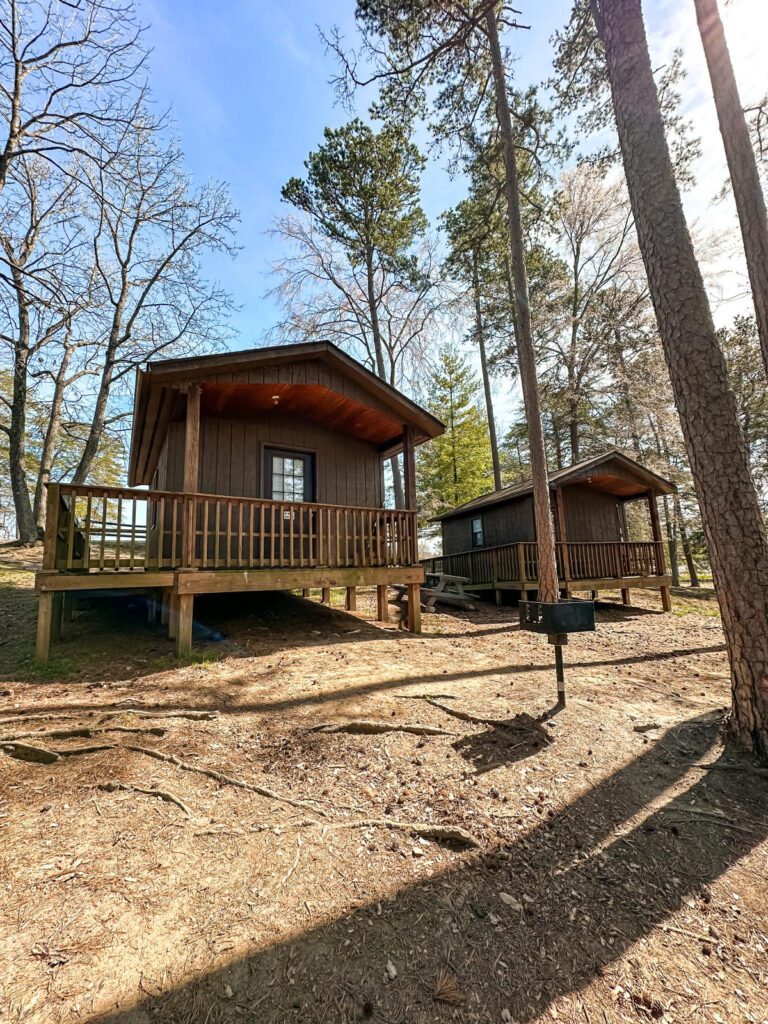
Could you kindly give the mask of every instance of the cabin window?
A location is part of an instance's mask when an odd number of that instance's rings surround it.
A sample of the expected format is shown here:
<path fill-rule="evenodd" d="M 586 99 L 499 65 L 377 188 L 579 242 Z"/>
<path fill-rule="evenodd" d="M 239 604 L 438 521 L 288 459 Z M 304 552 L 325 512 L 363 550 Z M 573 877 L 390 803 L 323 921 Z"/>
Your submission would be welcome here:
<path fill-rule="evenodd" d="M 314 501 L 314 456 L 306 453 L 267 449 L 266 454 L 266 496 L 274 500 L 290 502 Z"/>
<path fill-rule="evenodd" d="M 484 546 L 484 538 L 482 517 L 476 517 L 471 520 L 472 544 L 473 547 L 480 547 Z"/>

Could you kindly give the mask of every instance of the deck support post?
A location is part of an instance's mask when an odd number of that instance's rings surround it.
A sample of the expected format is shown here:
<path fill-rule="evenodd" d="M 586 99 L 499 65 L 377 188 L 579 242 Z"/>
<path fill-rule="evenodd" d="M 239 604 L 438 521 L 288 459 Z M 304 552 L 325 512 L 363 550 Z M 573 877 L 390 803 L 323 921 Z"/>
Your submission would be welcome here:
<path fill-rule="evenodd" d="M 662 602 L 662 608 L 664 612 L 671 612 L 672 608 L 671 595 L 671 591 L 669 586 L 662 586 L 660 590 Z"/>
<path fill-rule="evenodd" d="M 621 590 L 622 604 L 627 607 L 631 606 L 631 597 L 629 588 L 622 588 Z"/>
<path fill-rule="evenodd" d="M 408 617 L 408 628 L 411 633 L 421 633 L 421 587 L 419 583 L 411 583 L 407 585 Z"/>
<path fill-rule="evenodd" d="M 323 604 L 330 605 L 331 599 L 331 591 L 330 587 L 323 587 L 321 594 L 321 601 Z"/>
<path fill-rule="evenodd" d="M 179 595 L 171 592 L 169 598 L 168 629 L 168 633 L 169 639 L 176 639 L 178 634 L 179 600 Z"/>
<path fill-rule="evenodd" d="M 194 594 L 179 594 L 176 601 L 177 612 L 176 650 L 178 658 L 190 655 L 192 648 L 192 635 Z"/>
<path fill-rule="evenodd" d="M 352 586 L 348 586 L 346 590 L 345 607 L 347 611 L 356 611 L 357 605 L 357 594 L 356 587 Z"/>
<path fill-rule="evenodd" d="M 54 592 L 42 590 L 39 594 L 39 600 L 35 654 L 35 659 L 39 664 L 43 665 L 47 662 L 49 654 L 54 612 Z"/>
<path fill-rule="evenodd" d="M 496 588 L 494 591 L 496 605 L 499 606 L 502 604 L 502 597 L 503 599 L 502 591 Z"/>
<path fill-rule="evenodd" d="M 306 587 L 302 589 L 302 597 L 305 599 L 309 599 L 311 594 L 310 588 Z"/>
<path fill-rule="evenodd" d="M 164 589 L 161 594 L 160 624 L 163 626 L 167 626 L 169 622 L 171 599 L 171 593 L 166 589 Z"/>
<path fill-rule="evenodd" d="M 379 622 L 389 622 L 388 607 L 388 589 L 387 585 L 377 585 L 377 616 Z"/>

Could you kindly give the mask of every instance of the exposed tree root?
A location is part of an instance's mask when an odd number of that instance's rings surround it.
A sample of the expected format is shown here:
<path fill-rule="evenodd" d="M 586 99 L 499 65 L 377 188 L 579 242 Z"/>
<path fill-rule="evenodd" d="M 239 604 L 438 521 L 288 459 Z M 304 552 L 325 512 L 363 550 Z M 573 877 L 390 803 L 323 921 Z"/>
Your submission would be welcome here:
<path fill-rule="evenodd" d="M 105 783 L 99 783 L 96 787 L 100 790 L 107 792 L 122 791 L 139 793 L 159 798 L 163 800 L 175 804 L 191 818 L 191 812 L 187 804 L 174 794 L 168 791 L 162 790 L 158 788 L 145 788 L 138 786 L 114 781 L 110 781 Z"/>
<path fill-rule="evenodd" d="M 345 723 L 339 723 L 323 724 L 309 728 L 307 732 L 338 733 L 363 734 L 381 734 L 389 732 L 400 732 L 423 736 L 436 735 L 452 736 L 456 734 L 438 727 L 424 724 L 411 724 L 394 722 L 382 722 L 366 720 L 356 720 Z"/>
<path fill-rule="evenodd" d="M 219 715 L 218 711 L 174 710 L 149 710 L 145 708 L 129 706 L 106 711 L 89 709 L 73 706 L 66 711 L 58 712 L 36 712 L 22 713 L 0 719 L 0 726 L 16 726 L 19 722 L 40 721 L 53 721 L 70 718 L 74 716 L 97 717 L 100 724 L 107 720 L 124 715 L 132 715 L 143 718 L 179 718 L 195 721 L 206 721 L 215 720 Z"/>
<path fill-rule="evenodd" d="M 458 826 L 442 825 L 430 823 L 417 823 L 395 819 L 381 818 L 371 818 L 328 824 L 329 829 L 345 829 L 369 827 L 377 827 L 394 829 L 406 832 L 412 835 L 442 843 L 451 843 L 476 848 L 480 845 L 477 839 L 464 829 Z"/>
<path fill-rule="evenodd" d="M 25 744 L 6 743 L 2 745 L 2 749 L 20 759 L 42 763 L 51 763 L 61 758 L 89 754 L 109 750 L 130 750 L 172 764 L 181 769 L 213 779 L 223 785 L 228 785 L 246 790 L 276 801 L 285 803 L 294 807 L 310 811 L 316 815 L 324 818 L 327 814 L 319 808 L 307 802 L 290 798 L 263 786 L 249 783 L 214 770 L 190 764 L 173 755 L 142 746 L 130 744 L 103 744 L 51 751 Z"/>
<path fill-rule="evenodd" d="M 110 732 L 131 733 L 129 734 L 146 733 L 158 736 L 164 735 L 166 730 L 164 727 L 155 726 L 143 727 L 133 727 L 118 725 L 92 728 L 87 726 L 75 728 L 21 733 L 0 738 L 0 742 L 10 742 L 25 739 L 32 739 L 37 738 L 46 739 L 89 738 L 94 735 Z"/>
<path fill-rule="evenodd" d="M 47 764 L 57 762 L 60 758 L 58 752 L 52 751 L 45 748 L 32 745 L 21 742 L 3 742 L 1 746 L 3 751 L 10 756 L 20 760 L 34 763 Z"/>
<path fill-rule="evenodd" d="M 125 749 L 140 753 L 174 765 L 181 769 L 213 779 L 223 785 L 229 785 L 246 790 L 276 801 L 282 802 L 294 807 L 310 811 L 317 815 L 323 817 L 327 816 L 322 810 L 307 802 L 291 798 L 277 793 L 269 788 L 255 784 L 248 783 L 214 770 L 193 765 L 180 759 L 174 755 L 132 744 L 121 745 L 119 749 Z"/>
<path fill-rule="evenodd" d="M 477 716 L 459 709 L 448 706 L 431 696 L 425 696 L 423 699 L 431 705 L 441 710 L 454 718 L 474 724 L 489 725 L 508 729 L 516 727 L 507 720 Z"/>
<path fill-rule="evenodd" d="M 717 762 L 699 763 L 692 762 L 689 767 L 705 771 L 715 770 L 734 771 L 739 771 L 764 777 L 768 777 L 768 768 L 763 768 L 747 763 L 737 763 L 733 764 Z"/>

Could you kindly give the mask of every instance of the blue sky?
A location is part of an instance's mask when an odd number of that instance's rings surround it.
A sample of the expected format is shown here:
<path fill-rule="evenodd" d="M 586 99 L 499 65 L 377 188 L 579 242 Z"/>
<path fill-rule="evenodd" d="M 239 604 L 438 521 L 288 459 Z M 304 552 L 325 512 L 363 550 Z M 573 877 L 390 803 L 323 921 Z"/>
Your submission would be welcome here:
<path fill-rule="evenodd" d="M 280 0 L 273 4 L 251 0 L 228 0 L 218 4 L 197 0 L 140 0 L 140 9 L 148 26 L 148 40 L 153 49 L 151 83 L 158 105 L 172 107 L 191 173 L 196 179 L 221 178 L 228 182 L 243 219 L 238 239 L 243 248 L 234 264 L 227 260 L 213 261 L 208 269 L 230 288 L 242 309 L 235 319 L 239 334 L 236 347 L 253 345 L 277 318 L 275 305 L 263 295 L 269 289 L 268 265 L 276 253 L 276 243 L 265 235 L 274 216 L 281 211 L 280 188 L 291 175 L 302 173 L 304 158 L 320 142 L 324 126 L 342 124 L 349 115 L 335 103 L 329 80 L 335 64 L 325 53 L 316 26 L 341 25 L 353 37 L 352 1 Z M 522 54 L 519 69 L 521 80 L 537 79 L 547 74 L 548 36 L 567 16 L 568 0 L 556 0 L 537 12 L 531 32 L 520 32 L 512 41 Z M 461 183 L 451 181 L 437 163 L 431 161 L 423 180 L 423 205 L 431 220 L 462 197 Z"/>
<path fill-rule="evenodd" d="M 335 103 L 329 80 L 335 66 L 321 43 L 316 26 L 338 24 L 352 40 L 354 0 L 222 0 L 137 0 L 152 48 L 151 83 L 158 106 L 172 108 L 192 178 L 199 182 L 212 178 L 226 180 L 243 218 L 238 238 L 243 249 L 235 261 L 210 259 L 205 270 L 226 285 L 241 308 L 233 320 L 232 348 L 254 346 L 279 316 L 273 300 L 264 296 L 270 286 L 269 263 L 277 254 L 277 242 L 266 235 L 273 217 L 281 211 L 280 188 L 291 175 L 302 173 L 305 155 L 320 142 L 324 126 L 342 124 L 349 115 Z M 698 186 L 684 198 L 689 218 L 694 227 L 723 234 L 733 230 L 734 214 L 731 202 L 712 204 L 727 174 L 695 21 L 693 0 L 645 0 L 644 6 L 654 65 L 664 64 L 675 46 L 682 46 L 689 75 L 684 108 L 706 145 L 697 170 Z M 762 45 L 768 33 L 768 0 L 734 0 L 726 6 L 720 5 L 744 103 L 754 102 L 768 90 L 768 77 Z M 530 31 L 517 31 L 506 40 L 518 57 L 516 74 L 519 85 L 543 81 L 551 70 L 551 33 L 567 21 L 570 0 L 519 0 L 520 22 L 530 24 Z M 745 307 L 744 275 L 737 243 L 709 271 L 710 291 L 717 321 L 725 322 Z M 431 161 L 423 178 L 422 203 L 431 220 L 462 197 L 461 182 L 451 181 L 437 161 Z M 499 380 L 494 386 L 503 427 L 509 425 L 516 399 L 506 382 Z"/>

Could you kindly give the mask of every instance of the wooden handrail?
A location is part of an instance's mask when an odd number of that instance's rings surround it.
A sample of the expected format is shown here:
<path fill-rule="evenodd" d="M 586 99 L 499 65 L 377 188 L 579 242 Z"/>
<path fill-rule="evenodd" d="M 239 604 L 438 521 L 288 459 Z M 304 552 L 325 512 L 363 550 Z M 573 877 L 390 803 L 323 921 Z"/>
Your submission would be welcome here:
<path fill-rule="evenodd" d="M 659 542 L 653 541 L 578 541 L 557 542 L 558 575 L 564 584 L 593 579 L 618 579 L 639 576 L 664 576 Z M 428 571 L 438 571 L 437 566 L 469 576 L 477 584 L 509 581 L 534 583 L 537 578 L 537 544 L 531 540 L 484 548 L 476 548 L 420 560 Z"/>
<path fill-rule="evenodd" d="M 415 509 L 392 509 L 380 507 L 364 506 L 336 505 L 331 503 L 282 501 L 275 499 L 258 498 L 202 492 L 164 491 L 139 488 L 125 488 L 95 484 L 75 484 L 58 482 L 47 487 L 57 487 L 62 495 L 70 495 L 85 496 L 96 493 L 112 498 L 120 497 L 142 499 L 166 498 L 181 499 L 192 498 L 214 500 L 229 500 L 257 506 L 270 506 L 276 503 L 309 509 L 323 508 L 365 512 L 392 512 L 400 514 L 415 514 Z"/>
<path fill-rule="evenodd" d="M 160 491 L 84 484 L 51 484 L 48 495 L 49 522 L 46 529 L 46 567 L 51 571 L 136 571 L 176 569 L 246 569 L 323 566 L 334 567 L 418 565 L 416 514 L 413 510 L 373 508 L 187 492 Z"/>

